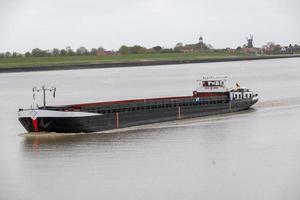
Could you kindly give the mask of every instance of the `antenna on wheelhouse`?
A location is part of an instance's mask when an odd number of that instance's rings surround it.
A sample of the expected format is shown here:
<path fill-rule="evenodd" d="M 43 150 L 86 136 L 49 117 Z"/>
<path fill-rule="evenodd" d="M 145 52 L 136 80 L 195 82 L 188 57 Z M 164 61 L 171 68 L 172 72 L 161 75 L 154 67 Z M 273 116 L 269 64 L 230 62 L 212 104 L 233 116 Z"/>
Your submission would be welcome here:
<path fill-rule="evenodd" d="M 46 91 L 48 91 L 53 94 L 53 98 L 55 98 L 56 89 L 57 88 L 52 86 L 50 87 L 46 87 L 44 84 L 43 86 L 38 88 L 39 87 L 33 87 L 32 92 L 33 90 L 33 99 L 35 100 L 36 93 L 42 92 L 43 96 L 43 107 L 45 110 L 46 106 Z"/>

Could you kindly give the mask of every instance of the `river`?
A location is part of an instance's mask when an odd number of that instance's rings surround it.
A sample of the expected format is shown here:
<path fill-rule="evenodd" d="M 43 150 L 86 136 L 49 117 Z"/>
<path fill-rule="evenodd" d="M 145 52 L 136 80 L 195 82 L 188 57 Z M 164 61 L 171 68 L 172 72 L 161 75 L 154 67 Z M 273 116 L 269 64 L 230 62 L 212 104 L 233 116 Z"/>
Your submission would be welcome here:
<path fill-rule="evenodd" d="M 41 200 L 66 199 L 79 200 L 83 199 L 130 200 L 138 199 L 149 200 L 177 200 L 211 199 L 252 200 L 296 200 L 300 199 L 300 82 L 300 58 L 192 64 L 120 68 L 59 71 L 16 73 L 0 74 L 0 122 L 0 200 Z M 184 95 L 191 95 L 196 86 L 196 80 L 208 75 L 225 75 L 229 77 L 229 84 L 237 83 L 250 88 L 259 94 L 259 101 L 252 109 L 238 113 L 162 123 L 106 132 L 100 134 L 36 137 L 24 137 L 25 130 L 17 120 L 17 109 L 29 107 L 32 102 L 32 87 L 45 84 L 57 87 L 56 100 L 48 96 L 48 105 L 55 105 L 111 100 Z"/>

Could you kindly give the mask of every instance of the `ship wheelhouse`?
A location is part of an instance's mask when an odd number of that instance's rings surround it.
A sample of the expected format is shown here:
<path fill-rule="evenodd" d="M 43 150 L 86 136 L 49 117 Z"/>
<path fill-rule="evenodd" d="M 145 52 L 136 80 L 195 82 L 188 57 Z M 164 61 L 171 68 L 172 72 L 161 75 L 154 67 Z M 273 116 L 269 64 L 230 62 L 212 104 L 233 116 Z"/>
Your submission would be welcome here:
<path fill-rule="evenodd" d="M 199 80 L 198 79 L 199 84 L 198 88 L 193 92 L 193 96 L 196 97 L 218 96 L 220 96 L 227 97 L 229 101 L 234 100 L 253 99 L 257 98 L 257 94 L 255 94 L 247 88 L 245 87 L 241 87 L 237 82 L 234 87 L 229 88 L 226 86 L 227 78 L 226 76 L 222 76 L 218 77 L 208 76 L 210 77 L 203 77 L 203 79 Z"/>
<path fill-rule="evenodd" d="M 209 76 L 211 77 L 203 77 L 203 79 L 199 80 L 198 79 L 199 84 L 197 89 L 193 92 L 193 96 L 201 97 L 212 96 L 225 96 L 229 97 L 228 92 L 229 91 L 227 87 L 226 86 L 226 78 L 228 77 L 215 77 Z"/>

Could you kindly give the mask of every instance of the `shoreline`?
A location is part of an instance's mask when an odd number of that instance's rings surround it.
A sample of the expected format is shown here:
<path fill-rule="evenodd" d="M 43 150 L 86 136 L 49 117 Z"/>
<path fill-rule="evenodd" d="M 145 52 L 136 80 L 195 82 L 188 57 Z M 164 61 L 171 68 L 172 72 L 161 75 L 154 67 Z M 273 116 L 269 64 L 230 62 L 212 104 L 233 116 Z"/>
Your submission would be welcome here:
<path fill-rule="evenodd" d="M 47 71 L 69 70 L 90 69 L 101 69 L 110 68 L 133 67 L 149 66 L 166 65 L 186 64 L 201 63 L 210 63 L 223 62 L 242 61 L 261 60 L 274 59 L 291 58 L 295 58 L 300 57 L 299 53 L 294 55 L 279 55 L 263 56 L 241 57 L 228 57 L 214 58 L 192 59 L 171 60 L 149 61 L 145 61 L 123 62 L 109 63 L 87 64 L 73 64 L 51 65 L 36 66 L 20 67 L 4 67 L 0 68 L 0 73 L 11 73 L 24 72 Z"/>

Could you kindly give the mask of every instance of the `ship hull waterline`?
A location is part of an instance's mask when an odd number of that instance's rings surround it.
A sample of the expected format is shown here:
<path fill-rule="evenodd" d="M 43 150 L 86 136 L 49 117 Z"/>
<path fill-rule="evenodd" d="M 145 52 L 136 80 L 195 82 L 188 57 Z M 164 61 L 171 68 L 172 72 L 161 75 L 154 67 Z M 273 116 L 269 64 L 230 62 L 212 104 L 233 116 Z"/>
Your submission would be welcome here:
<path fill-rule="evenodd" d="M 170 121 L 184 119 L 214 115 L 240 111 L 249 109 L 258 100 L 250 99 L 233 101 L 221 104 L 213 104 L 194 106 L 180 106 L 169 108 L 164 108 L 152 110 L 142 110 L 131 112 L 120 112 L 105 114 L 73 112 L 69 112 L 71 115 L 65 112 L 61 112 L 57 111 L 57 113 L 63 113 L 63 115 L 56 115 L 56 111 L 49 111 L 51 114 L 32 116 L 32 113 L 44 112 L 46 110 L 27 110 L 26 112 L 31 114 L 24 114 L 25 111 L 19 111 L 19 120 L 24 127 L 29 132 L 36 132 L 34 133 L 43 132 L 68 133 L 82 133 L 99 132 L 114 129 L 136 126 L 154 123 Z"/>

